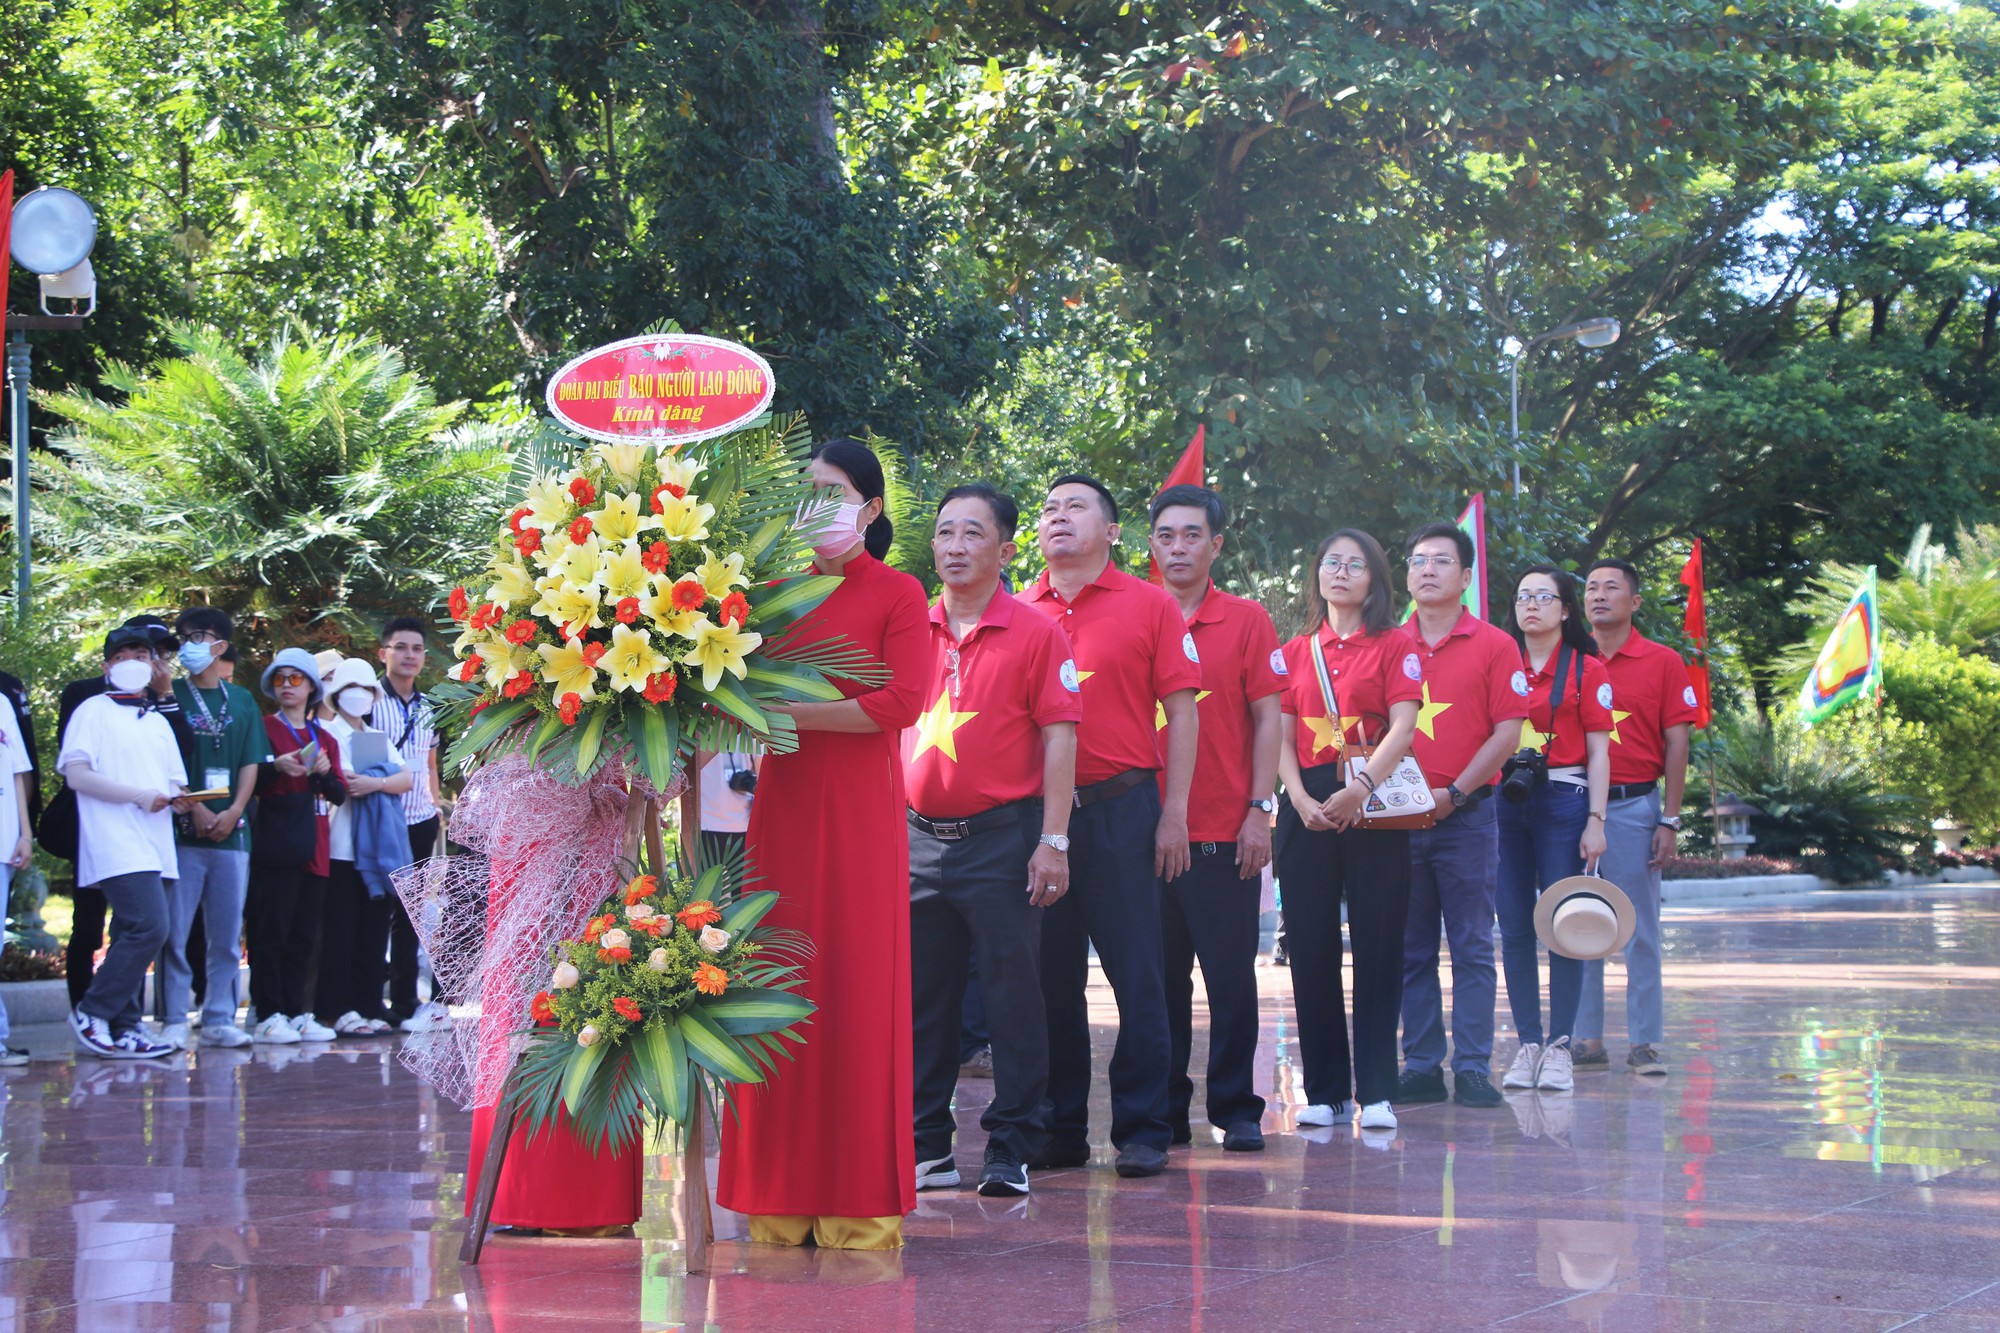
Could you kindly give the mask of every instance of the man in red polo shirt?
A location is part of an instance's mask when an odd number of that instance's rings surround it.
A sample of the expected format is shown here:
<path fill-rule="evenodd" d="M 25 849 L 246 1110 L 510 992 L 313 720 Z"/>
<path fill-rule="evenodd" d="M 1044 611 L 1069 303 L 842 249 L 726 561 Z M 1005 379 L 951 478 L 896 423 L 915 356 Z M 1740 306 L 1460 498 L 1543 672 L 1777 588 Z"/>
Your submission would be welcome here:
<path fill-rule="evenodd" d="M 1437 522 L 1419 529 L 1407 543 L 1408 586 L 1417 609 L 1406 627 L 1416 635 L 1423 660 L 1423 693 L 1413 750 L 1433 789 L 1439 822 L 1411 835 L 1412 886 L 1406 928 L 1402 1013 L 1405 1068 L 1399 1082 L 1397 1103 L 1442 1102 L 1447 1096 L 1443 1073 L 1447 1048 L 1438 967 L 1440 930 L 1449 942 L 1453 981 L 1451 1024 L 1452 1098 L 1465 1107 L 1498 1107 L 1503 1099 L 1490 1080 L 1497 983 L 1493 944 L 1498 866 L 1498 817 L 1490 799 L 1502 764 L 1518 747 L 1529 692 L 1518 647 L 1506 632 L 1477 618 L 1462 602 L 1472 578 L 1474 549 L 1469 535 L 1451 523 Z"/>
<path fill-rule="evenodd" d="M 1281 699 L 1288 677 L 1272 618 L 1260 604 L 1216 589 L 1209 574 L 1222 545 L 1227 510 L 1214 491 L 1186 484 L 1166 488 L 1151 503 L 1151 554 L 1196 643 L 1203 673 L 1198 699 L 1199 743 L 1189 807 L 1190 870 L 1162 888 L 1166 1000 L 1173 1054 L 1169 1072 L 1169 1119 L 1175 1142 L 1189 1142 L 1192 1083 L 1187 1074 L 1192 1035 L 1192 968 L 1199 957 L 1210 1011 L 1205 1113 L 1222 1132 L 1226 1151 L 1259 1151 L 1264 1145 L 1260 1122 L 1266 1104 L 1253 1088 L 1259 1017 L 1255 970 L 1263 870 L 1271 855 L 1271 817 L 1281 734 Z"/>
<path fill-rule="evenodd" d="M 1055 481 L 1042 509 L 1037 535 L 1048 569 L 1020 599 L 1064 627 L 1073 649 L 1086 712 L 1077 734 L 1076 794 L 1070 829 L 1071 891 L 1044 914 L 1040 964 L 1049 1035 L 1050 1139 L 1029 1165 L 1050 1168 L 1086 1165 L 1091 1038 L 1085 994 L 1091 944 L 1117 1001 L 1119 1030 L 1109 1072 L 1116 1171 L 1124 1177 L 1157 1176 L 1164 1168 L 1171 1134 L 1167 1118 L 1167 1076 L 1171 1048 L 1165 1009 L 1158 879 L 1175 880 L 1189 865 L 1187 806 L 1197 749 L 1197 692 L 1202 680 L 1198 651 L 1174 601 L 1159 589 L 1116 568 L 1111 558 L 1119 533 L 1116 502 L 1100 481 L 1071 474 Z M 1166 718 L 1165 790 L 1157 781 L 1156 717 Z"/>
<path fill-rule="evenodd" d="M 1627 1070 L 1641 1075 L 1664 1075 L 1668 1069 L 1658 1049 L 1664 1038 L 1660 916 L 1662 864 L 1675 852 L 1696 700 L 1679 653 L 1638 633 L 1632 620 L 1641 603 L 1639 575 L 1631 563 L 1617 559 L 1600 559 L 1588 570 L 1584 590 L 1585 611 L 1609 673 L 1614 699 L 1604 853 L 1599 872 L 1627 892 L 1638 922 L 1626 950 Z M 1576 1023 L 1573 1059 L 1575 1069 L 1606 1068 L 1603 962 L 1586 963 Z"/>
<path fill-rule="evenodd" d="M 1069 878 L 1067 851 L 1081 698 L 1067 638 L 1058 626 L 1023 609 L 1000 585 L 1000 570 L 1014 558 L 1018 508 L 1012 499 L 983 483 L 948 490 L 936 515 L 932 547 L 944 588 L 931 613 L 931 655 L 922 716 L 903 736 L 910 825 L 915 1124 L 918 1190 L 957 1186 L 952 1099 L 959 1071 L 960 1017 L 970 963 L 975 963 L 987 1002 L 995 1090 L 980 1122 L 988 1135 L 979 1193 L 1002 1198 L 1028 1193 L 1027 1162 L 1046 1136 L 1047 1026 L 1038 974 L 1042 909 L 1063 897 Z"/>

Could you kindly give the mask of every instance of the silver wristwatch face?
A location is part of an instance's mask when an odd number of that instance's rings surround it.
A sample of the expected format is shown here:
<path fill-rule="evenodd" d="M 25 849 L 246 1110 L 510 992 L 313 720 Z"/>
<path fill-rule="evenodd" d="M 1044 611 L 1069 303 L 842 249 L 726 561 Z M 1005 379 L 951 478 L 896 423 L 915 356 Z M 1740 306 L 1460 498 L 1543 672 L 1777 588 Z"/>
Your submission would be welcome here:
<path fill-rule="evenodd" d="M 1066 853 L 1070 846 L 1070 840 L 1066 835 L 1058 834 L 1045 834 L 1040 837 L 1039 841 L 1057 851 Z"/>
<path fill-rule="evenodd" d="M 1274 798 L 1266 797 L 1249 803 L 1250 807 L 1268 814 L 1274 811 L 1275 805 Z"/>
<path fill-rule="evenodd" d="M 1680 817 L 1676 816 L 1674 817 L 1662 817 L 1659 822 L 1662 825 L 1678 831 L 1682 828 L 1682 822 Z"/>

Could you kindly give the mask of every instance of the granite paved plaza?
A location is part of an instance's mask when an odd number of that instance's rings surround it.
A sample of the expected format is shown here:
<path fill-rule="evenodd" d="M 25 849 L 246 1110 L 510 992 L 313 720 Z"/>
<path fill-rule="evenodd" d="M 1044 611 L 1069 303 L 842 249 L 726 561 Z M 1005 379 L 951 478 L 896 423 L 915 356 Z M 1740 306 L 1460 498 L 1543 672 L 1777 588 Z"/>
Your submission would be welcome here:
<path fill-rule="evenodd" d="M 1575 1094 L 1519 1098 L 1504 1109 L 1411 1108 L 1394 1136 L 1290 1127 L 1296 1080 L 1285 970 L 1264 970 L 1268 1152 L 1227 1156 L 1204 1135 L 1157 1180 L 1118 1181 L 1107 1165 L 1036 1176 L 1033 1199 L 1010 1204 L 956 1191 L 923 1195 L 900 1256 L 777 1251 L 738 1242 L 739 1219 L 720 1213 L 711 1276 L 684 1279 L 663 1152 L 638 1241 L 493 1240 L 476 1275 L 458 1265 L 468 1119 L 402 1070 L 388 1041 L 315 1050 L 209 1051 L 157 1068 L 47 1058 L 4 1073 L 4 1202 L 0 1202 L 0 1330 L 867 1329 L 1456 1329 L 1496 1324 L 1525 1329 L 2000 1329 L 2000 1026 L 2000 892 L 1944 889 L 1905 895 L 1824 895 L 1781 905 L 1670 909 L 1668 1079 L 1637 1079 L 1617 1069 L 1580 1076 Z M 961 1162 L 978 1163 L 978 1084 L 961 1097 Z"/>

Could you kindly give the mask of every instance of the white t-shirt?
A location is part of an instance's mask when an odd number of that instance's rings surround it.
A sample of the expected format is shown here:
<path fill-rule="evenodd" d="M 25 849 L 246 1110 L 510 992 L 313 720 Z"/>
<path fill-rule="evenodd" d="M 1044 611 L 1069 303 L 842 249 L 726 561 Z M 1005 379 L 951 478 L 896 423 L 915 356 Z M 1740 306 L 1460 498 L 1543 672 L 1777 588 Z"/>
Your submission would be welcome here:
<path fill-rule="evenodd" d="M 105 694 L 86 699 L 73 713 L 63 737 L 57 764 L 60 770 L 81 759 L 111 782 L 167 794 L 186 782 L 185 770 L 170 724 L 156 712 L 124 706 Z M 149 814 L 130 802 L 108 802 L 77 793 L 80 832 L 76 882 L 87 887 L 119 875 L 155 870 L 165 879 L 179 878 L 171 807 Z"/>
<path fill-rule="evenodd" d="M 747 829 L 752 801 L 751 795 L 733 790 L 727 785 L 733 773 L 754 771 L 754 760 L 750 755 L 724 751 L 713 755 L 700 771 L 701 830 L 708 832 L 745 833 Z"/>
<path fill-rule="evenodd" d="M 353 834 L 354 818 L 352 811 L 354 798 L 351 794 L 347 802 L 334 808 L 329 825 L 329 855 L 332 860 L 351 861 L 356 859 Z M 354 765 L 352 739 L 357 729 L 337 712 L 335 717 L 322 725 L 338 742 L 343 775 L 351 780 L 359 772 Z M 385 739 L 389 766 L 395 771 L 402 771 L 405 765 L 394 747 L 394 737 L 378 731 Z"/>
<path fill-rule="evenodd" d="M 0 694 L 0 861 L 10 857 L 20 836 L 18 800 L 15 790 L 19 774 L 30 772 L 31 766 L 17 712 L 9 699 Z"/>

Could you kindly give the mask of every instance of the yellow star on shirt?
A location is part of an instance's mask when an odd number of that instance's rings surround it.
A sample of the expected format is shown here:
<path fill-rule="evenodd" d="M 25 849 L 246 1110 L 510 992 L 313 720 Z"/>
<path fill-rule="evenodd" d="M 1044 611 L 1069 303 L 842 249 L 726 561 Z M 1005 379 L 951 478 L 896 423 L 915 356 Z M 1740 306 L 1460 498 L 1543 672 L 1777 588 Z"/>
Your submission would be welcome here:
<path fill-rule="evenodd" d="M 1077 670 L 1076 677 L 1079 686 L 1096 674 L 1094 671 Z"/>
<path fill-rule="evenodd" d="M 1312 754 L 1315 758 L 1323 751 L 1335 748 L 1339 745 L 1331 718 L 1325 717 L 1305 717 L 1300 719 L 1314 739 Z M 1362 719 L 1355 717 L 1342 716 L 1340 720 L 1342 734 Z"/>
<path fill-rule="evenodd" d="M 1167 719 L 1163 704 L 1156 702 L 1156 731 L 1164 729 L 1167 724 Z M 1211 695 L 1213 691 L 1201 690 L 1196 695 L 1197 704 Z"/>
<path fill-rule="evenodd" d="M 1552 736 L 1538 731 L 1531 721 L 1524 721 L 1519 745 L 1521 749 L 1541 750 L 1551 743 Z"/>
<path fill-rule="evenodd" d="M 1428 739 L 1435 739 L 1434 730 L 1434 718 L 1454 705 L 1449 702 L 1433 702 L 1430 693 L 1430 683 L 1425 681 L 1422 688 L 1422 701 L 1416 726 Z"/>
<path fill-rule="evenodd" d="M 951 709 L 948 691 L 941 691 L 936 704 L 916 721 L 917 743 L 911 758 L 920 757 L 927 749 L 936 748 L 948 759 L 957 762 L 954 734 L 957 729 L 977 716 L 978 712 L 958 712 Z"/>
<path fill-rule="evenodd" d="M 1618 724 L 1633 715 L 1631 712 L 1614 709 L 1612 710 L 1613 726 L 1609 734 L 1612 743 L 1622 743 L 1618 728 Z"/>

